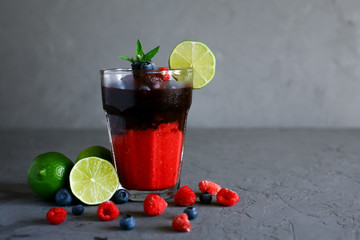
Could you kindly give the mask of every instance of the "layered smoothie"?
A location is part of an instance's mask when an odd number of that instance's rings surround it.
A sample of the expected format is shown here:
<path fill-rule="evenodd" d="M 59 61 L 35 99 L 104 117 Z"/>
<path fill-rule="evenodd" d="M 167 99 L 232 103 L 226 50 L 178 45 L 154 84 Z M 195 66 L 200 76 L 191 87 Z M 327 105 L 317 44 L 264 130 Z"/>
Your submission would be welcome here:
<path fill-rule="evenodd" d="M 192 83 L 181 83 L 172 78 L 165 81 L 154 71 L 129 70 L 115 77 L 110 81 L 102 81 L 102 95 L 103 107 L 107 116 L 108 126 L 114 158 L 114 164 L 117 169 L 120 182 L 125 189 L 132 190 L 150 191 L 167 189 L 175 186 L 179 182 L 183 149 L 185 125 L 187 114 L 191 104 L 192 96 Z M 110 74 L 117 75 L 116 70 L 108 70 Z"/>
<path fill-rule="evenodd" d="M 101 82 L 103 107 L 106 115 L 112 151 L 113 163 L 117 170 L 121 185 L 130 192 L 130 199 L 136 201 L 143 201 L 150 194 L 157 194 L 166 199 L 173 197 L 179 188 L 181 172 L 186 120 L 191 103 L 193 89 L 200 89 L 207 85 L 214 77 L 216 62 L 215 57 L 211 50 L 202 42 L 186 40 L 177 44 L 171 53 L 168 62 L 169 66 L 156 67 L 152 59 L 159 51 L 160 45 L 145 53 L 139 38 L 136 45 L 135 56 L 119 56 L 120 59 L 125 60 L 131 63 L 131 69 L 111 69 L 101 70 Z"/>

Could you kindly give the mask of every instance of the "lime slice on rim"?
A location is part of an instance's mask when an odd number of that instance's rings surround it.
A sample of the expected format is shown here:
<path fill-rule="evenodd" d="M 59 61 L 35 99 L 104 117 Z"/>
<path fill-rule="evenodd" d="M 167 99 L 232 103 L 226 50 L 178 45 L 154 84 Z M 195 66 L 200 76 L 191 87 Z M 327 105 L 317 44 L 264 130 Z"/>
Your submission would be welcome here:
<path fill-rule="evenodd" d="M 94 157 L 88 157 L 90 158 L 85 158 L 78 161 L 71 170 L 69 179 L 70 181 L 70 187 L 73 194 L 80 200 L 84 203 L 90 205 L 94 205 L 99 204 L 110 199 L 118 188 L 119 186 L 119 182 L 117 174 L 115 169 L 112 164 L 108 161 L 100 158 Z"/>
<path fill-rule="evenodd" d="M 213 78 L 215 74 L 216 62 L 215 56 L 211 50 L 204 43 L 197 41 L 185 40 L 187 41 L 180 42 L 173 50 L 170 55 L 169 60 L 169 68 L 174 69 L 193 68 L 193 89 L 199 89 L 205 87 Z"/>

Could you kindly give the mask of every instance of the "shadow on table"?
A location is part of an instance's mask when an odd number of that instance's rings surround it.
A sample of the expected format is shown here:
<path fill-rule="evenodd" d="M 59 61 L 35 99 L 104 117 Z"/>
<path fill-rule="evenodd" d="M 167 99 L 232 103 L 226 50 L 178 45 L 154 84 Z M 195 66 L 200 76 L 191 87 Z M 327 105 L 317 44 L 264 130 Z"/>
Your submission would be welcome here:
<path fill-rule="evenodd" d="M 171 226 L 160 226 L 156 228 L 158 230 L 162 232 L 174 233 L 174 231 Z"/>
<path fill-rule="evenodd" d="M 30 188 L 27 183 L 13 183 L 1 182 L 0 185 L 0 203 L 10 202 L 10 201 L 22 199 L 23 200 L 28 200 L 36 197 L 32 192 Z M 41 199 L 39 198 L 35 200 L 37 201 L 41 201 Z"/>

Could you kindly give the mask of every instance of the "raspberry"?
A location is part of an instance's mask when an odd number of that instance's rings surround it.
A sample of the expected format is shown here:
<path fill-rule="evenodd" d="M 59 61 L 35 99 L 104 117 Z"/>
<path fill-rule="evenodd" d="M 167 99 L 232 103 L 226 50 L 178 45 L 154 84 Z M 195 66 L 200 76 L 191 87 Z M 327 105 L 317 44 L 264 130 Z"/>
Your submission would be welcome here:
<path fill-rule="evenodd" d="M 98 218 L 103 221 L 108 221 L 116 219 L 119 215 L 119 210 L 117 206 L 111 201 L 106 201 L 102 203 L 101 203 L 98 208 L 97 213 Z"/>
<path fill-rule="evenodd" d="M 218 203 L 219 203 L 226 206 L 231 206 L 238 202 L 240 199 L 240 198 L 237 193 L 226 188 L 222 188 L 218 193 L 217 195 L 217 199 Z"/>
<path fill-rule="evenodd" d="M 174 198 L 175 203 L 178 205 L 183 206 L 187 206 L 192 205 L 195 203 L 196 199 L 196 195 L 193 191 L 192 189 L 187 186 L 182 186 L 175 195 Z"/>
<path fill-rule="evenodd" d="M 48 211 L 46 215 L 46 219 L 50 224 L 57 225 L 65 221 L 67 215 L 67 211 L 63 208 L 62 207 L 58 207 L 56 208 L 52 208 Z"/>
<path fill-rule="evenodd" d="M 172 226 L 173 229 L 180 232 L 190 232 L 191 230 L 191 225 L 189 220 L 188 219 L 188 215 L 184 213 L 178 215 L 173 219 Z"/>
<path fill-rule="evenodd" d="M 170 78 L 170 74 L 165 70 L 169 70 L 169 68 L 165 67 L 160 67 L 159 66 L 158 71 L 162 71 L 161 77 L 163 81 L 168 81 Z"/>
<path fill-rule="evenodd" d="M 206 180 L 202 180 L 204 181 L 199 182 L 198 187 L 199 185 L 199 190 L 202 192 L 207 192 L 211 194 L 211 195 L 215 195 L 220 191 L 221 187 L 221 186 L 213 182 Z"/>
<path fill-rule="evenodd" d="M 152 216 L 156 216 L 161 214 L 162 213 L 163 213 L 167 206 L 168 205 L 166 201 L 158 195 L 156 194 L 150 194 L 145 198 L 144 203 L 144 210 L 147 215 Z"/>

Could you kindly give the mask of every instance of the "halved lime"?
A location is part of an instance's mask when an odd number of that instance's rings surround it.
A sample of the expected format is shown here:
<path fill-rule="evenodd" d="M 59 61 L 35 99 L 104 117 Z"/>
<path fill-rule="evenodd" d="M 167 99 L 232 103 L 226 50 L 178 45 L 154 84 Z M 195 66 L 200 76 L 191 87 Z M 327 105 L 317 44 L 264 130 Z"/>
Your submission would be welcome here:
<path fill-rule="evenodd" d="M 86 148 L 80 152 L 75 161 L 76 162 L 84 158 L 91 157 L 98 157 L 107 160 L 111 162 L 112 160 L 111 153 L 109 149 L 99 145 L 94 145 L 96 146 L 91 146 L 87 148 Z"/>
<path fill-rule="evenodd" d="M 193 68 L 193 88 L 198 89 L 202 88 L 208 84 L 213 78 L 215 74 L 216 64 L 216 60 L 215 56 L 208 46 L 203 43 L 198 41 L 188 40 L 181 42 L 175 47 L 170 55 L 169 60 L 169 68 L 174 69 Z"/>
<path fill-rule="evenodd" d="M 100 158 L 94 157 L 90 157 L 88 158 L 84 158 L 76 162 L 70 173 L 70 187 L 73 194 L 80 200 L 84 203 L 90 205 L 94 205 L 99 204 L 110 199 L 118 188 L 119 186 L 119 182 L 117 174 L 115 169 L 112 164 L 108 161 Z"/>

